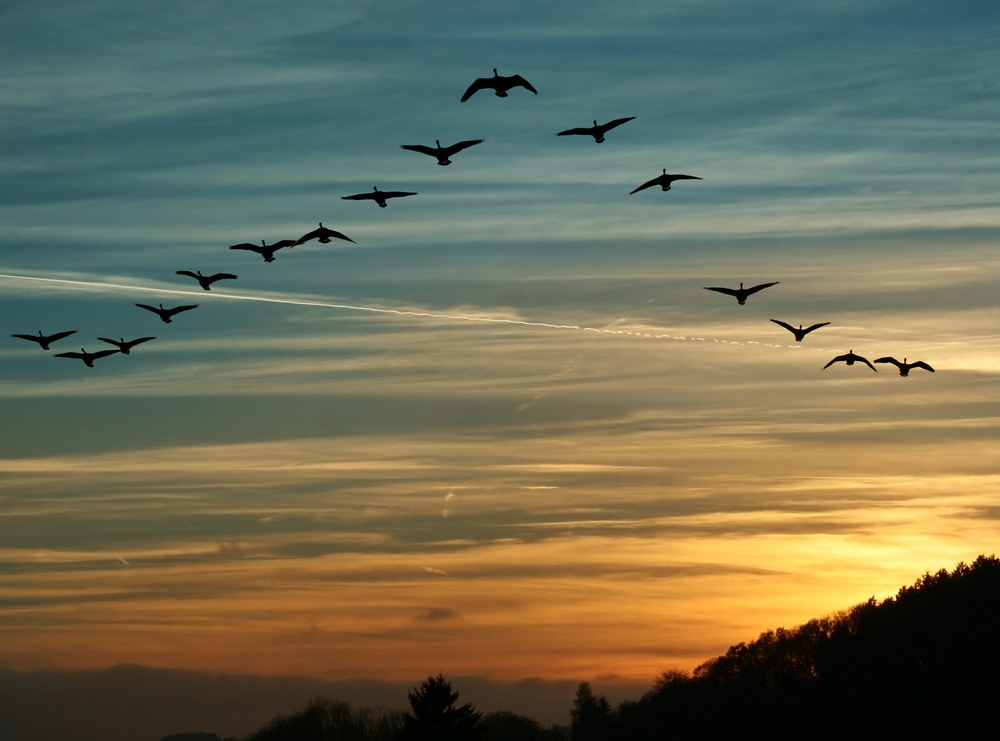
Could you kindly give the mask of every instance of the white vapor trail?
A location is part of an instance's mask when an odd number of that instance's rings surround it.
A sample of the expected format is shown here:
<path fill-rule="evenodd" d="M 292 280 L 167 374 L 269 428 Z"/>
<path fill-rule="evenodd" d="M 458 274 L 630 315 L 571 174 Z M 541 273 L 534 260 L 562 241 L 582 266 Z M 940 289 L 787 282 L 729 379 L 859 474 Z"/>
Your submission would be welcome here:
<path fill-rule="evenodd" d="M 565 330 L 573 330 L 656 339 L 671 339 L 680 341 L 709 342 L 741 346 L 762 344 L 755 341 L 739 342 L 700 337 L 633 330 L 618 330 L 513 319 L 448 313 L 384 308 L 298 299 L 279 298 L 177 289 L 44 277 L 4 274 L 0 273 L 0 279 L 28 281 L 86 287 L 212 298 L 328 308 L 350 311 L 374 313 L 423 318 L 502 324 Z M 765 343 L 764 347 L 773 348 L 806 349 L 798 345 L 788 345 Z M 811 347 L 807 349 L 828 352 L 822 348 Z"/>

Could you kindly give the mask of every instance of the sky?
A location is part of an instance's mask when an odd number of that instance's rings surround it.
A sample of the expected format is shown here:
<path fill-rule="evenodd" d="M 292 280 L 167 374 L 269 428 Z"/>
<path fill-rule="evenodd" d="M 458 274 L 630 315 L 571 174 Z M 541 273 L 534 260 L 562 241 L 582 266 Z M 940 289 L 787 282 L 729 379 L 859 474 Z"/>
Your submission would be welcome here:
<path fill-rule="evenodd" d="M 5 2 L 0 13 L 0 668 L 14 677 L 77 676 L 122 665 L 218 676 L 384 682 L 398 689 L 382 704 L 404 706 L 406 688 L 437 672 L 500 688 L 537 680 L 566 694 L 551 722 L 567 722 L 576 681 L 640 696 L 663 670 L 690 669 L 741 641 L 893 593 L 922 575 L 996 552 L 1000 351 L 999 9 L 995 3 L 710 0 L 594 2 L 259 2 L 51 2 Z M 352 238 L 280 250 L 272 264 L 229 245 L 299 238 L 321 223 Z M 466 87 L 495 69 L 531 82 L 502 99 L 482 90 L 461 104 Z M 55 353 L 114 349 L 97 337 L 156 339 L 88 366 Z M 902 378 L 891 365 L 823 365 L 845 352 L 930 363 Z M 402 146 L 484 139 L 443 166 Z M 603 142 L 556 132 L 632 115 Z M 743 304 L 702 287 L 772 283 Z M 418 194 L 377 204 L 341 199 L 376 187 Z M 207 292 L 176 270 L 235 273 Z M 135 303 L 199 306 L 164 323 Z M 77 330 L 48 350 L 11 336 Z M 663 171 L 701 177 L 630 194 Z M 822 327 L 799 342 L 769 319 Z M 233 719 L 228 733 L 253 731 L 260 714 Z M 488 701 L 521 713 L 526 706 L 501 692 Z"/>

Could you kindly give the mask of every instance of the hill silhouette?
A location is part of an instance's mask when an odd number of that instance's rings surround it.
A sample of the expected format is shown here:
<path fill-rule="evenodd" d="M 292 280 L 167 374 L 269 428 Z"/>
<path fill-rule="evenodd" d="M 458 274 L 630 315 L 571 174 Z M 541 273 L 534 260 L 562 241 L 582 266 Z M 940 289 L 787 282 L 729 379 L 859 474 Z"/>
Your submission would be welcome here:
<path fill-rule="evenodd" d="M 960 563 L 951 574 L 944 570 L 922 576 L 913 586 L 900 589 L 896 596 L 878 602 L 873 598 L 841 613 L 810 621 L 794 629 L 767 631 L 752 643 L 741 643 L 696 668 L 692 674 L 667 671 L 640 701 L 619 706 L 617 737 L 630 739 L 752 736 L 756 731 L 769 738 L 832 738 L 850 735 L 929 738 L 982 738 L 994 724 L 1000 679 L 1000 560 L 982 555 L 971 565 Z"/>
<path fill-rule="evenodd" d="M 880 602 L 872 598 L 845 611 L 816 619 L 792 629 L 769 630 L 752 642 L 735 644 L 724 654 L 699 665 L 693 672 L 666 671 L 640 700 L 623 702 L 615 710 L 585 682 L 579 684 L 570 729 L 543 729 L 533 720 L 510 713 L 493 713 L 480 719 L 468 738 L 524 740 L 569 738 L 573 741 L 614 741 L 683 738 L 842 738 L 847 736 L 899 738 L 992 738 L 1000 686 L 1000 559 L 980 555 L 970 566 L 960 562 L 953 572 L 927 573 L 913 585 Z M 252 736 L 253 741 L 314 738 L 403 739 L 401 713 L 379 710 L 374 713 L 385 723 L 376 730 L 370 725 L 360 735 L 331 735 L 332 718 L 371 718 L 371 712 L 319 699 L 297 714 L 276 719 Z"/>

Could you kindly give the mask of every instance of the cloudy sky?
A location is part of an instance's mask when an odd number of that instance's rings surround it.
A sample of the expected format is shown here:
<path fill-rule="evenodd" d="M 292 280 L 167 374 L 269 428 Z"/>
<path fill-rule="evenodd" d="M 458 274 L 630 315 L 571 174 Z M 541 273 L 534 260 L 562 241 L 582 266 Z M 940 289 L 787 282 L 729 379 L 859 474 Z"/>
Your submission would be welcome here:
<path fill-rule="evenodd" d="M 924 574 L 996 551 L 1000 348 L 1000 155 L 996 3 L 641 1 L 295 3 L 81 2 L 7 2 L 0 11 L 0 333 L 0 668 L 13 671 L 102 669 L 122 664 L 217 673 L 416 683 L 429 674 L 572 683 L 612 676 L 643 691 L 663 669 L 691 668 L 737 642 L 893 592 Z M 298 238 L 322 222 L 354 239 L 280 250 L 271 264 L 229 245 Z M 486 89 L 460 104 L 465 88 L 494 69 L 531 81 L 502 100 Z M 399 145 L 484 139 L 444 167 Z M 823 365 L 845 352 L 929 362 L 903 379 L 891 365 Z M 156 339 L 88 366 L 55 352 L 114 349 L 97 337 Z M 603 144 L 557 131 L 631 115 Z M 742 305 L 702 287 L 777 282 Z M 387 205 L 341 199 L 373 188 L 417 192 Z M 206 293 L 177 269 L 238 274 Z M 134 304 L 199 305 L 167 324 Z M 664 170 L 703 178 L 629 193 Z M 10 336 L 76 330 L 49 350 Z M 770 318 L 797 325 L 830 322 L 799 344 Z"/>

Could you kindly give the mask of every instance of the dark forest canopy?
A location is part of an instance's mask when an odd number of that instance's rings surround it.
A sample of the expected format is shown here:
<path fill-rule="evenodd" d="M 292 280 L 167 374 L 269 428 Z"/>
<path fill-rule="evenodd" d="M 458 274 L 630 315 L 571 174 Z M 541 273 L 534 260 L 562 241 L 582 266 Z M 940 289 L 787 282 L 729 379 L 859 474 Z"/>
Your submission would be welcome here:
<path fill-rule="evenodd" d="M 996 700 L 1000 695 L 1000 560 L 982 555 L 970 565 L 961 563 L 950 573 L 944 570 L 922 576 L 915 584 L 880 602 L 870 599 L 845 611 L 813 620 L 795 628 L 767 631 L 750 643 L 740 643 L 689 672 L 665 671 L 645 697 L 612 708 L 605 698 L 594 695 L 588 683 L 580 683 L 572 712 L 572 729 L 542 729 L 533 720 L 507 712 L 480 716 L 471 704 L 455 707 L 458 695 L 443 676 L 432 677 L 411 694 L 412 715 L 386 711 L 352 711 L 347 704 L 318 700 L 297 715 L 277 719 L 250 738 L 256 741 L 286 739 L 381 739 L 416 738 L 414 718 L 452 719 L 455 738 L 529 740 L 568 737 L 575 741 L 745 737 L 756 735 L 769 738 L 832 738 L 850 735 L 929 738 L 973 738 L 994 725 Z M 310 735 L 306 726 L 331 728 L 339 723 L 340 728 L 352 727 L 358 735 Z M 414 698 L 436 702 L 435 709 L 412 703 Z"/>
<path fill-rule="evenodd" d="M 953 738 L 973 737 L 994 723 L 1000 675 L 1000 560 L 982 555 L 971 565 L 960 563 L 953 572 L 930 573 L 881 603 L 872 598 L 846 611 L 810 621 L 794 629 L 767 631 L 752 643 L 741 643 L 696 668 L 692 674 L 666 672 L 640 701 L 619 706 L 619 738 L 711 737 L 749 735 L 755 728 L 770 738 L 833 738 L 851 734 Z"/>

